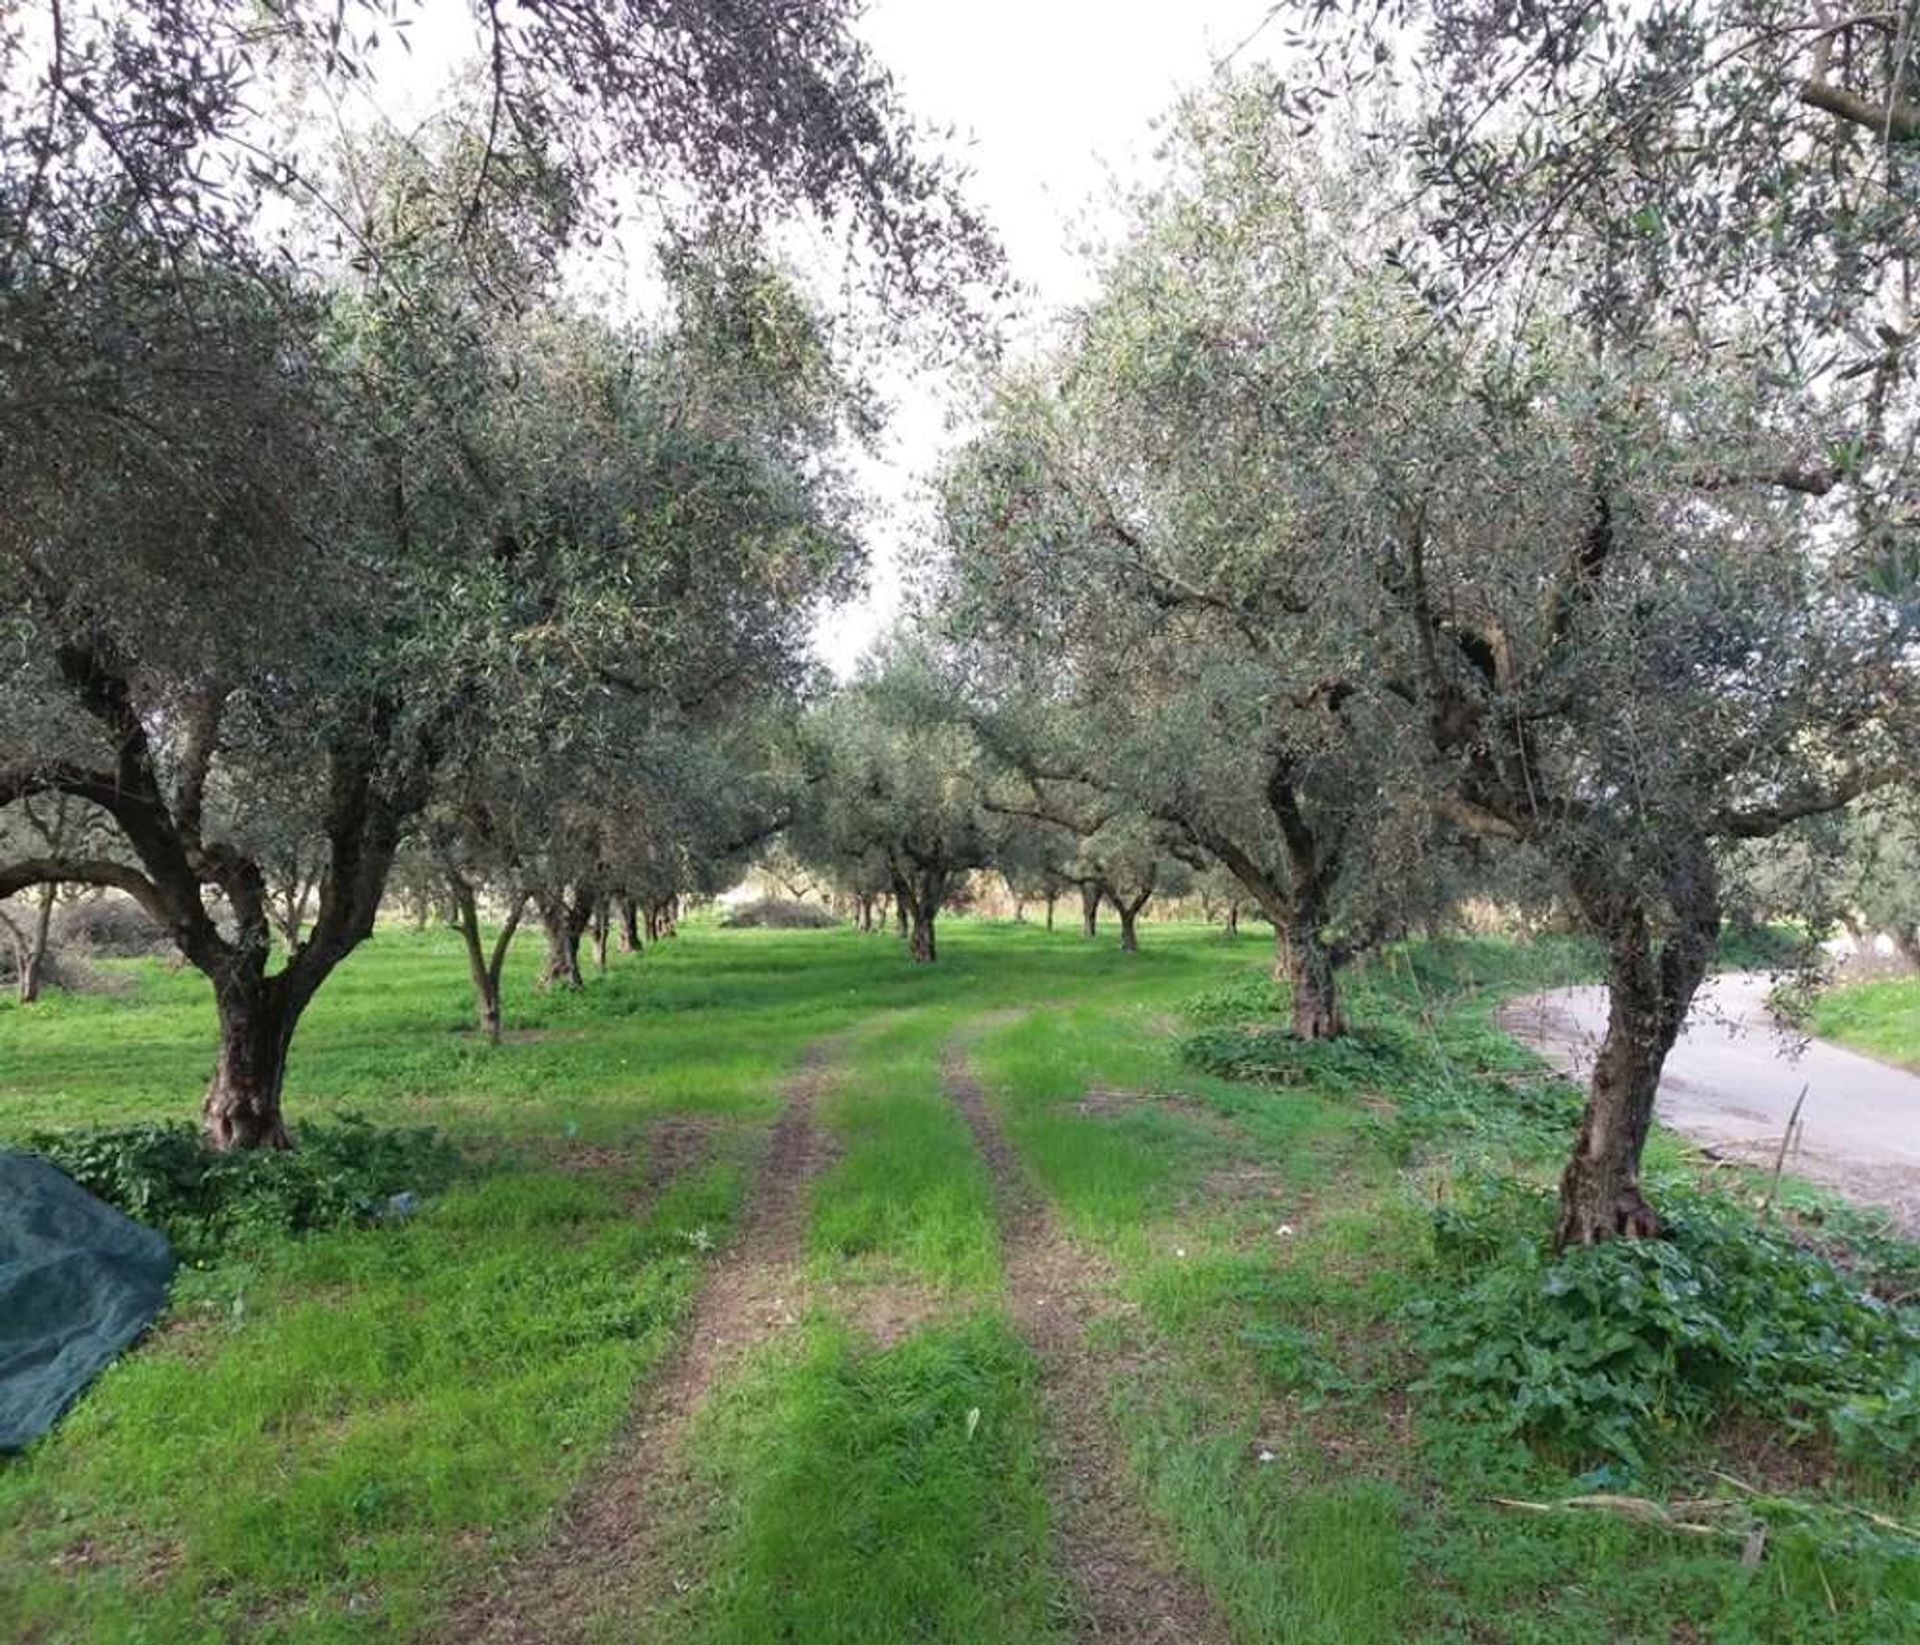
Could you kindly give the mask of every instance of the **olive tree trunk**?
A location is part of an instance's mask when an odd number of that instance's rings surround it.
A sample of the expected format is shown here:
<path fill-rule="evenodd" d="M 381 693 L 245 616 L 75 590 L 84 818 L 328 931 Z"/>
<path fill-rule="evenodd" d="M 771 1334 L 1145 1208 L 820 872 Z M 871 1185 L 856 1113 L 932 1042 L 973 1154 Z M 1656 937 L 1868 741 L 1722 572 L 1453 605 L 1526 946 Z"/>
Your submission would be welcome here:
<path fill-rule="evenodd" d="M 49 882 L 40 888 L 29 920 L 24 930 L 4 913 L 0 911 L 0 921 L 11 938 L 15 952 L 17 999 L 24 1006 L 39 1001 L 43 985 L 52 914 L 58 887 Z"/>
<path fill-rule="evenodd" d="M 590 928 L 596 972 L 604 975 L 607 969 L 609 945 L 612 927 L 610 898 L 604 896 L 593 899 L 590 918 Z"/>
<path fill-rule="evenodd" d="M 221 1042 L 215 1071 L 202 1102 L 203 1127 L 208 1144 L 219 1149 L 289 1148 L 293 1143 L 282 1119 L 282 1099 L 288 1055 L 302 1002 L 280 987 L 281 977 L 234 976 L 215 989 Z"/>
<path fill-rule="evenodd" d="M 1606 949 L 1610 1004 L 1607 1030 L 1591 1075 L 1588 1098 L 1573 1152 L 1561 1179 L 1557 1247 L 1657 1235 L 1661 1224 L 1640 1187 L 1640 1163 L 1652 1120 L 1662 1069 L 1710 963 L 1719 925 L 1718 887 L 1711 856 L 1703 841 L 1675 851 L 1661 894 L 1621 873 L 1590 865 L 1573 876 L 1576 897 Z"/>
<path fill-rule="evenodd" d="M 516 897 L 490 949 L 483 940 L 478 914 L 477 899 L 471 885 L 458 875 L 449 875 L 449 892 L 453 907 L 455 926 L 461 936 L 474 989 L 479 1030 L 490 1044 L 500 1044 L 503 1024 L 502 979 L 506 957 L 527 905 L 525 894 Z"/>
<path fill-rule="evenodd" d="M 542 990 L 557 988 L 580 990 L 584 985 L 580 964 L 580 945 L 586 924 L 586 909 L 570 904 L 564 896 L 542 895 L 537 900 L 538 913 L 547 944 L 547 958 L 538 984 Z"/>
<path fill-rule="evenodd" d="M 1291 992 L 1291 1027 L 1295 1037 L 1314 1042 L 1338 1037 L 1348 1031 L 1340 996 L 1336 957 L 1324 942 L 1317 922 L 1303 919 L 1288 925 L 1275 926 L 1276 975 L 1285 978 Z"/>
<path fill-rule="evenodd" d="M 1101 894 L 1099 886 L 1081 885 L 1082 916 L 1082 931 L 1083 937 L 1090 940 L 1097 937 L 1098 916 Z"/>
<path fill-rule="evenodd" d="M 910 956 L 915 963 L 936 963 L 937 951 L 935 924 L 936 916 L 932 911 L 924 911 L 916 907 L 912 913 L 909 946 Z"/>

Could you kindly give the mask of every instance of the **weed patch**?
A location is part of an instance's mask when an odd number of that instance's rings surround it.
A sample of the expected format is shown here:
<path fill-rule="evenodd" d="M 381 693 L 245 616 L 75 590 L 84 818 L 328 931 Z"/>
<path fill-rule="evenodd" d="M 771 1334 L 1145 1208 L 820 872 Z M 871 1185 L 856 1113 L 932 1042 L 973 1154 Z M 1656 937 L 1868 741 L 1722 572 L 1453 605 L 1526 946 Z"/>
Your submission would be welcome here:
<path fill-rule="evenodd" d="M 458 1170 L 458 1155 L 430 1128 L 380 1128 L 353 1114 L 302 1126 L 300 1147 L 290 1151 L 215 1151 L 204 1147 L 197 1128 L 188 1124 L 156 1124 L 33 1134 L 25 1144 L 89 1191 L 135 1219 L 160 1228 L 188 1261 L 209 1261 L 231 1246 L 413 1213 L 422 1195 L 445 1185 Z"/>
<path fill-rule="evenodd" d="M 1414 1304 L 1418 1344 L 1430 1362 L 1424 1386 L 1451 1412 L 1545 1441 L 1574 1458 L 1611 1457 L 1641 1466 L 1664 1432 L 1695 1430 L 1739 1412 L 1767 1418 L 1794 1435 L 1830 1438 L 1852 1459 L 1891 1469 L 1913 1459 L 1920 1436 L 1920 1310 L 1895 1308 L 1864 1289 L 1826 1257 L 1802 1247 L 1737 1204 L 1669 1183 L 1660 1190 L 1669 1230 L 1661 1240 L 1615 1242 L 1553 1254 L 1545 1243 L 1552 1208 L 1543 1194 L 1511 1181 L 1487 1185 L 1461 1206 L 1441 1209 L 1436 1218 L 1437 1293 Z"/>

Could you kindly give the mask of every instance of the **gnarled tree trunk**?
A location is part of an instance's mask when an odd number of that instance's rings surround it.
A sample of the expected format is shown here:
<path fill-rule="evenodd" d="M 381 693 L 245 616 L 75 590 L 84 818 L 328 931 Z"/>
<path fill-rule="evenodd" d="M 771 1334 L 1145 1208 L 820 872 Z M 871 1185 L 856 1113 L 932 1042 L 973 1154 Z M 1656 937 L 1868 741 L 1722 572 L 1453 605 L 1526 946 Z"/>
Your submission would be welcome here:
<path fill-rule="evenodd" d="M 1327 947 L 1315 922 L 1300 919 L 1289 926 L 1276 926 L 1276 973 L 1283 976 L 1290 986 L 1292 1031 L 1300 1039 L 1314 1041 L 1340 1037 L 1347 1029 L 1339 993 L 1336 959 Z"/>
<path fill-rule="evenodd" d="M 642 944 L 638 920 L 638 911 L 632 898 L 623 895 L 617 898 L 619 943 L 620 951 L 626 953 L 641 952 Z"/>
<path fill-rule="evenodd" d="M 538 913 L 547 944 L 547 957 L 539 982 L 541 989 L 563 988 L 577 990 L 584 986 L 579 951 L 586 921 L 584 908 L 570 905 L 564 896 L 542 895 L 537 900 Z"/>
<path fill-rule="evenodd" d="M 282 1120 L 282 1099 L 287 1059 L 300 1007 L 275 977 L 234 976 L 215 988 L 221 1037 L 217 1067 L 203 1099 L 203 1127 L 208 1144 L 218 1149 L 289 1148 L 293 1144 Z"/>
<path fill-rule="evenodd" d="M 1097 937 L 1098 916 L 1101 893 L 1099 886 L 1083 884 L 1080 888 L 1082 905 L 1082 936 L 1090 940 Z"/>
<path fill-rule="evenodd" d="M 1641 1189 L 1638 1168 L 1652 1121 L 1661 1072 L 1711 960 L 1719 923 L 1718 885 L 1710 853 L 1702 840 L 1675 850 L 1665 877 L 1665 897 L 1658 899 L 1626 873 L 1591 864 L 1573 875 L 1575 893 L 1590 924 L 1606 945 L 1610 1001 L 1608 1027 L 1591 1076 L 1587 1104 L 1571 1158 L 1561 1178 L 1557 1247 L 1656 1235 L 1661 1225 Z"/>
<path fill-rule="evenodd" d="M 916 907 L 912 914 L 909 950 L 912 960 L 917 963 L 935 963 L 937 959 L 935 924 L 936 915 L 931 911 L 924 911 Z"/>

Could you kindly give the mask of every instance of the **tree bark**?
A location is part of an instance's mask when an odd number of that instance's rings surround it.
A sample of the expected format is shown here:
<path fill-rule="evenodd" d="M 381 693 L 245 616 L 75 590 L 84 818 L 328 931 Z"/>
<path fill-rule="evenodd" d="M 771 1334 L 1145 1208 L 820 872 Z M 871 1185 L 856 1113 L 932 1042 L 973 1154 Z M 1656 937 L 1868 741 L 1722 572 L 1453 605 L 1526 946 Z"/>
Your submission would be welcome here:
<path fill-rule="evenodd" d="M 909 949 L 911 959 L 916 963 L 933 964 L 937 959 L 937 953 L 935 929 L 935 913 L 916 907 L 912 913 Z"/>
<path fill-rule="evenodd" d="M 638 921 L 638 913 L 633 898 L 623 895 L 617 898 L 619 942 L 620 952 L 631 953 L 643 951 Z"/>
<path fill-rule="evenodd" d="M 52 913 L 58 888 L 52 883 L 41 888 L 25 942 L 19 946 L 17 953 L 17 995 L 20 1005 L 36 1004 L 41 995 Z"/>
<path fill-rule="evenodd" d="M 1276 925 L 1276 972 L 1283 975 L 1290 986 L 1292 1002 L 1292 1031 L 1299 1039 L 1315 1041 L 1337 1038 L 1347 1031 L 1339 990 L 1336 960 L 1322 939 L 1316 923 L 1302 920 L 1289 927 Z"/>
<path fill-rule="evenodd" d="M 1662 910 L 1647 887 L 1621 872 L 1590 864 L 1573 873 L 1574 891 L 1591 926 L 1606 944 L 1610 999 L 1608 1027 L 1592 1072 L 1587 1103 L 1572 1155 L 1562 1177 L 1555 1247 L 1657 1236 L 1661 1224 L 1639 1185 L 1640 1160 L 1651 1124 L 1662 1069 L 1709 964 L 1719 925 L 1719 894 L 1712 858 L 1704 841 L 1694 841 L 1675 851 L 1667 873 Z"/>
<path fill-rule="evenodd" d="M 547 895 L 537 898 L 538 913 L 547 943 L 547 959 L 538 984 L 543 991 L 558 987 L 576 991 L 584 987 L 584 982 L 580 967 L 580 944 L 586 922 L 579 909 L 570 906 L 565 898 Z"/>
<path fill-rule="evenodd" d="M 1230 901 L 1227 906 L 1225 918 L 1225 934 L 1230 938 L 1235 938 L 1239 935 L 1240 913 L 1238 901 Z"/>
<path fill-rule="evenodd" d="M 216 1149 L 291 1148 L 292 1140 L 282 1120 L 282 1099 L 287 1058 L 301 1003 L 273 978 L 235 976 L 216 991 L 220 1033 L 219 1060 L 203 1101 L 203 1124 L 207 1142 Z"/>
<path fill-rule="evenodd" d="M 1117 904 L 1117 910 L 1120 922 L 1119 948 L 1122 953 L 1134 953 L 1138 951 L 1138 942 L 1136 926 L 1137 912 Z"/>
<path fill-rule="evenodd" d="M 1098 886 L 1082 885 L 1080 889 L 1082 905 L 1082 932 L 1085 939 L 1091 940 L 1097 936 L 1098 916 L 1101 892 Z"/>
<path fill-rule="evenodd" d="M 590 919 L 590 927 L 596 972 L 604 976 L 607 969 L 609 941 L 611 934 L 611 906 L 609 898 L 604 896 L 594 899 Z"/>
<path fill-rule="evenodd" d="M 450 876 L 449 889 L 454 907 L 456 929 L 460 930 L 474 988 L 479 1029 L 490 1044 L 499 1045 L 502 1035 L 502 979 L 506 957 L 527 905 L 525 895 L 516 896 L 490 950 L 484 945 L 478 918 L 477 902 L 471 887 L 461 879 Z"/>
<path fill-rule="evenodd" d="M 1057 896 L 1050 893 L 1045 899 L 1045 928 L 1048 933 L 1053 933 L 1055 926 L 1055 911 Z"/>

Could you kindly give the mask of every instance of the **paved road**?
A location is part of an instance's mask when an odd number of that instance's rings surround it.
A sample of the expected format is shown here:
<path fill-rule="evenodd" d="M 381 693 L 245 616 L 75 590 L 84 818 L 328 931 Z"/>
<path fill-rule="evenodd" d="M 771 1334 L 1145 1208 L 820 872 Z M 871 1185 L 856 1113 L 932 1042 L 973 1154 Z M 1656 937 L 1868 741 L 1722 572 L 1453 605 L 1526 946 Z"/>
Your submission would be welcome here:
<path fill-rule="evenodd" d="M 1688 1025 L 1667 1061 L 1656 1107 L 1660 1121 L 1730 1157 L 1771 1167 L 1795 1102 L 1805 1088 L 1801 1138 L 1788 1169 L 1866 1203 L 1885 1206 L 1920 1235 L 1920 1077 L 1823 1041 L 1803 1041 L 1779 1028 L 1764 1007 L 1773 980 L 1762 974 L 1732 973 L 1710 978 L 1696 999 Z M 1514 1001 L 1500 1013 L 1502 1025 L 1575 1077 L 1585 1078 L 1605 1027 L 1608 994 L 1603 985 L 1562 989 Z"/>

